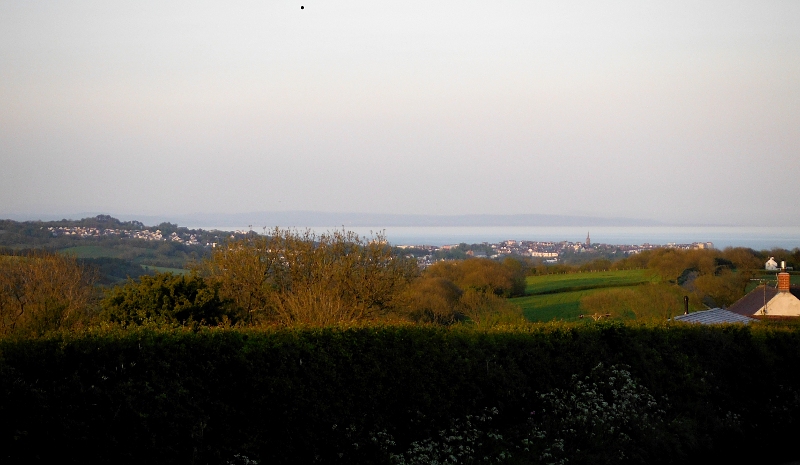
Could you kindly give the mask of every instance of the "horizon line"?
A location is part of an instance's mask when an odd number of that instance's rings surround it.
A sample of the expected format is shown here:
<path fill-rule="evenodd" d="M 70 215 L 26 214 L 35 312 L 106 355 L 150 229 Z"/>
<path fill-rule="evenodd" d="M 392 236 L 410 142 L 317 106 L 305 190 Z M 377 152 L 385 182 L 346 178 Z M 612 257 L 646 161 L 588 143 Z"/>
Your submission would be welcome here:
<path fill-rule="evenodd" d="M 272 222 L 291 224 L 306 224 L 297 227 L 329 227 L 333 226 L 366 227 L 378 226 L 391 227 L 606 227 L 752 227 L 792 227 L 796 225 L 770 225 L 739 223 L 668 222 L 646 218 L 538 213 L 476 213 L 458 214 L 335 212 L 311 210 L 284 210 L 280 211 L 256 211 L 232 213 L 207 213 L 199 212 L 176 214 L 139 214 L 86 211 L 64 215 L 51 213 L 1 213 L 0 218 L 16 221 L 76 221 L 101 215 L 107 215 L 126 221 L 154 222 L 153 226 L 166 222 L 177 224 L 198 224 L 203 223 L 207 226 L 243 226 L 249 224 Z M 269 221 L 263 216 L 273 216 Z"/>

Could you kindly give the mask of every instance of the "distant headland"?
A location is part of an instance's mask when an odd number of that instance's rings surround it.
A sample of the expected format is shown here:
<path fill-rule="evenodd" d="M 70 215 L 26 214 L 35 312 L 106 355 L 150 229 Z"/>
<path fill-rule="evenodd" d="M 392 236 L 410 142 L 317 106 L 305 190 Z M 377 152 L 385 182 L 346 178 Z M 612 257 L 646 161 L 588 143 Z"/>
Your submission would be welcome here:
<path fill-rule="evenodd" d="M 329 226 L 362 227 L 380 226 L 389 227 L 469 227 L 492 226 L 659 226 L 665 223 L 648 219 L 538 214 L 472 214 L 450 215 L 393 214 L 341 212 L 296 211 L 281 211 L 275 212 L 225 213 L 200 213 L 169 216 L 156 216 L 138 215 L 137 219 L 146 223 L 157 224 L 164 221 L 176 222 L 180 224 L 211 224 L 221 226 L 238 226 L 251 224 L 255 227 L 272 226 L 322 227 Z"/>

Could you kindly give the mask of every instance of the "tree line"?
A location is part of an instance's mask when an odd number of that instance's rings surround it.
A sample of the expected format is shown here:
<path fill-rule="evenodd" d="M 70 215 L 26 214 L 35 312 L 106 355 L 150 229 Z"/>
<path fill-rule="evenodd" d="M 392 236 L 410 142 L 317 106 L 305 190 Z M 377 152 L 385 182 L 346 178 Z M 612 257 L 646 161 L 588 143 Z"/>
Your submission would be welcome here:
<path fill-rule="evenodd" d="M 73 256 L 41 251 L 31 251 L 0 257 L 0 334 L 40 335 L 52 330 L 98 324 L 143 325 L 317 326 L 372 322 L 409 322 L 443 324 L 465 323 L 487 325 L 523 320 L 521 313 L 504 298 L 524 293 L 525 271 L 520 262 L 509 258 L 502 263 L 487 259 L 440 263 L 420 272 L 415 260 L 394 254 L 382 234 L 366 239 L 345 230 L 322 234 L 276 229 L 263 236 L 251 235 L 216 248 L 207 257 L 193 263 L 189 274 L 156 273 L 128 279 L 125 284 L 103 289 L 97 286 L 98 272 Z"/>
<path fill-rule="evenodd" d="M 589 313 L 609 314 L 613 317 L 662 320 L 675 315 L 683 306 L 682 301 L 685 296 L 689 298 L 690 310 L 729 306 L 745 295 L 751 283 L 765 273 L 764 264 L 771 255 L 780 260 L 786 260 L 789 264 L 800 263 L 800 249 L 788 250 L 755 251 L 751 249 L 739 247 L 733 248 L 729 247 L 722 250 L 710 249 L 698 249 L 688 250 L 665 248 L 648 250 L 609 264 L 608 269 L 646 269 L 653 279 L 651 285 L 606 290 L 594 293 L 583 298 L 580 305 Z"/>
<path fill-rule="evenodd" d="M 661 319 L 682 306 L 683 295 L 689 295 L 692 309 L 730 305 L 743 295 L 750 281 L 762 268 L 765 253 L 792 264 L 800 261 L 800 251 L 755 251 L 743 248 L 708 250 L 653 249 L 613 262 L 604 258 L 579 265 L 547 265 L 535 261 L 507 257 L 501 261 L 478 258 L 438 262 L 422 271 L 414 259 L 394 252 L 382 234 L 366 239 L 346 230 L 320 234 L 277 228 L 264 235 L 251 234 L 222 244 L 204 257 L 195 260 L 186 276 L 161 273 L 130 278 L 120 286 L 102 288 L 100 275 L 93 263 L 39 249 L 0 254 L 0 334 L 42 334 L 52 330 L 98 324 L 150 325 L 313 326 L 377 322 L 405 322 L 442 325 L 465 324 L 481 326 L 525 323 L 520 309 L 506 298 L 524 295 L 527 275 L 639 268 L 649 270 L 654 284 L 606 290 L 586 296 L 580 304 L 589 313 L 609 314 L 618 318 Z"/>

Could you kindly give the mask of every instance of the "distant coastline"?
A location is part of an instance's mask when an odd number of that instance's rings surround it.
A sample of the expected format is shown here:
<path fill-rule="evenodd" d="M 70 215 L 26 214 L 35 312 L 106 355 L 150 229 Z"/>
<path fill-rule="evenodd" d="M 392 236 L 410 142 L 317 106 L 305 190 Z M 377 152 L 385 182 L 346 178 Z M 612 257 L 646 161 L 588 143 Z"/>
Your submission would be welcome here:
<path fill-rule="evenodd" d="M 392 245 L 423 245 L 440 246 L 462 243 L 473 244 L 501 242 L 507 240 L 527 241 L 582 242 L 590 232 L 592 243 L 615 245 L 651 244 L 655 245 L 686 244 L 697 242 L 712 242 L 715 248 L 720 249 L 727 247 L 745 247 L 757 250 L 768 250 L 774 248 L 784 248 L 788 250 L 800 247 L 800 227 L 700 226 L 542 226 L 432 227 L 423 226 L 419 227 L 374 225 L 370 226 L 345 226 L 345 228 L 367 238 L 381 232 Z M 248 231 L 248 225 L 226 226 L 222 225 L 189 224 L 190 229 L 234 231 Z M 297 229 L 310 229 L 317 234 L 343 228 L 329 225 L 325 226 L 304 226 Z M 252 231 L 263 233 L 263 226 L 252 225 Z"/>
<path fill-rule="evenodd" d="M 303 211 L 217 214 L 149 215 L 112 215 L 123 221 L 138 221 L 150 227 L 165 223 L 195 229 L 234 231 L 236 230 L 262 232 L 276 227 L 304 229 L 309 228 L 319 233 L 344 228 L 366 237 L 382 231 L 393 245 L 443 245 L 465 243 L 499 242 L 505 240 L 554 241 L 583 241 L 590 231 L 594 242 L 609 244 L 655 244 L 713 242 L 716 248 L 745 247 L 760 250 L 778 247 L 790 250 L 800 246 L 800 226 L 678 225 L 648 219 L 534 214 L 506 215 L 479 214 L 467 215 L 405 215 L 361 213 L 339 213 Z M 87 212 L 67 215 L 49 214 L 0 214 L 0 219 L 11 219 L 17 221 L 57 221 L 65 218 L 71 220 L 93 217 L 97 215 Z"/>
<path fill-rule="evenodd" d="M 182 225 L 212 224 L 222 227 L 239 227 L 243 225 L 252 225 L 254 229 L 279 226 L 284 227 L 326 227 L 332 225 L 351 227 L 369 227 L 375 225 L 386 227 L 497 227 L 598 226 L 663 226 L 667 224 L 655 220 L 618 217 L 605 217 L 566 215 L 532 214 L 472 214 L 450 215 L 385 214 L 349 212 L 285 211 L 281 212 L 219 213 L 202 213 L 169 215 L 148 215 L 110 214 L 122 220 L 136 220 L 148 225 L 155 225 L 166 222 Z M 55 214 L 10 214 L 1 217 L 18 221 L 35 220 L 50 221 L 63 219 L 77 219 L 96 216 L 96 212 L 85 212 L 66 216 Z"/>

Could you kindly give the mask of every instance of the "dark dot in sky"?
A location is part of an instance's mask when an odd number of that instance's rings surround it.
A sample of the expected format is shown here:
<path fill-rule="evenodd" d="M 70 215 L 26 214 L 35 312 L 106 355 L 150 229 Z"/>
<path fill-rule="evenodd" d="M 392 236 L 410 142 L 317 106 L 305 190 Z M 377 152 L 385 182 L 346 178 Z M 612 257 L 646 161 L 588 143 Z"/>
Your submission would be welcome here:
<path fill-rule="evenodd" d="M 301 9 L 304 9 L 304 6 L 301 6 Z"/>

